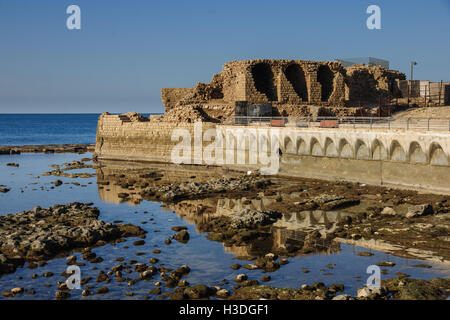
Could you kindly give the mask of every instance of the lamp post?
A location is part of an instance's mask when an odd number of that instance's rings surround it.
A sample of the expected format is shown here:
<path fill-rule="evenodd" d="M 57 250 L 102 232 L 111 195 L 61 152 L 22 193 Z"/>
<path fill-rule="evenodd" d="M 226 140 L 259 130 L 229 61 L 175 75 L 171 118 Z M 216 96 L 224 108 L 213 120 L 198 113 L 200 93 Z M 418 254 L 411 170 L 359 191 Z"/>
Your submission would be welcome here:
<path fill-rule="evenodd" d="M 409 80 L 413 80 L 413 69 L 416 64 L 417 66 L 417 62 L 413 61 L 411 61 L 411 79 Z"/>

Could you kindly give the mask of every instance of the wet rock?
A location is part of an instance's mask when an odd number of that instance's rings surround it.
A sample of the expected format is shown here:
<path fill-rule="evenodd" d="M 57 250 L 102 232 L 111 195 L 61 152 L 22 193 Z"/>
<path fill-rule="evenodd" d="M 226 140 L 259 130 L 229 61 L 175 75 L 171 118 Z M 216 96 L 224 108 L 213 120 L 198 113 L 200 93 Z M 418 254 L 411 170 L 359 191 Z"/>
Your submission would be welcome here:
<path fill-rule="evenodd" d="M 93 292 L 89 290 L 86 289 L 82 291 L 81 295 L 84 297 L 86 297 L 93 294 Z"/>
<path fill-rule="evenodd" d="M 363 256 L 367 257 L 375 255 L 373 254 L 374 253 L 361 251 L 356 254 L 359 256 Z"/>
<path fill-rule="evenodd" d="M 430 204 L 421 204 L 423 205 L 419 205 L 409 206 L 406 214 L 406 218 L 413 218 L 426 215 L 430 215 L 434 213 L 433 208 Z"/>
<path fill-rule="evenodd" d="M 255 286 L 259 284 L 260 283 L 256 280 L 245 280 L 241 282 L 240 281 L 240 286 L 242 287 L 251 286 Z"/>
<path fill-rule="evenodd" d="M 246 264 L 242 266 L 244 267 L 242 268 L 244 268 L 248 270 L 255 270 L 261 268 L 254 264 Z"/>
<path fill-rule="evenodd" d="M 262 278 L 261 276 L 261 281 L 265 282 L 269 282 L 271 279 L 271 277 L 269 276 L 263 276 Z"/>
<path fill-rule="evenodd" d="M 220 298 L 224 298 L 224 299 L 230 296 L 230 294 L 229 290 L 223 289 L 221 289 L 216 292 L 216 296 Z"/>
<path fill-rule="evenodd" d="M 362 287 L 364 288 L 359 288 L 357 291 L 357 297 L 360 298 L 365 298 L 374 299 L 380 296 L 382 292 L 381 289 L 374 287 L 368 288 L 370 287 Z"/>
<path fill-rule="evenodd" d="M 70 297 L 70 293 L 63 291 L 58 291 L 55 293 L 55 297 L 57 300 L 61 300 L 68 299 Z"/>
<path fill-rule="evenodd" d="M 97 295 L 98 294 L 105 294 L 109 292 L 109 289 L 106 287 L 102 287 L 96 290 Z"/>
<path fill-rule="evenodd" d="M 175 235 L 174 239 L 179 242 L 183 243 L 187 243 L 189 241 L 190 237 L 190 236 L 187 230 L 183 230 L 181 231 Z"/>
<path fill-rule="evenodd" d="M 18 287 L 11 289 L 11 293 L 14 295 L 20 294 L 24 293 L 24 288 L 22 287 Z"/>
<path fill-rule="evenodd" d="M 55 186 L 59 186 L 63 184 L 64 183 L 60 180 L 56 180 L 54 183 Z"/>
<path fill-rule="evenodd" d="M 158 286 L 158 288 L 151 289 L 149 292 L 149 294 L 156 295 L 157 295 L 161 294 L 161 290 Z"/>
<path fill-rule="evenodd" d="M 230 268 L 234 270 L 237 270 L 241 268 L 241 265 L 239 264 L 233 264 Z"/>
<path fill-rule="evenodd" d="M 137 246 L 141 246 L 145 244 L 145 241 L 143 240 L 136 240 L 138 241 L 134 241 L 133 244 L 133 245 Z"/>
<path fill-rule="evenodd" d="M 6 166 L 15 167 L 19 167 L 19 164 L 15 163 L 7 163 Z"/>
<path fill-rule="evenodd" d="M 377 263 L 377 266 L 384 267 L 394 267 L 395 265 L 395 263 L 387 261 L 384 261 Z"/>
<path fill-rule="evenodd" d="M 190 273 L 190 267 L 186 265 L 183 265 L 179 267 L 173 272 L 178 276 L 184 276 Z"/>
<path fill-rule="evenodd" d="M 47 260 L 55 256 L 79 247 L 98 246 L 125 236 L 140 236 L 146 232 L 138 227 L 127 225 L 116 225 L 98 220 L 99 210 L 82 203 L 75 202 L 65 205 L 57 205 L 44 209 L 38 209 L 0 216 L 0 253 L 9 258 L 19 256 L 21 259 L 15 258 L 15 266 L 20 265 L 20 259 L 30 261 Z M 92 260 L 94 253 L 83 252 L 83 259 L 93 262 L 100 262 L 104 259 Z M 75 264 L 75 260 L 71 256 L 69 263 Z M 29 266 L 35 266 L 33 261 Z"/>
<path fill-rule="evenodd" d="M 170 229 L 176 232 L 179 232 L 183 230 L 187 230 L 187 227 L 183 226 L 175 226 Z"/>
<path fill-rule="evenodd" d="M 245 274 L 241 274 L 237 275 L 235 279 L 234 280 L 234 281 L 239 283 L 244 281 L 248 279 L 248 276 Z"/>
<path fill-rule="evenodd" d="M 109 279 L 107 275 L 106 275 L 104 271 L 100 270 L 96 279 L 96 282 L 103 282 Z"/>
<path fill-rule="evenodd" d="M 332 298 L 332 300 L 354 300 L 352 296 L 348 294 L 340 294 L 342 295 L 338 295 Z"/>
<path fill-rule="evenodd" d="M 194 286 L 186 288 L 183 293 L 188 296 L 189 299 L 196 299 L 205 298 L 215 294 L 215 290 L 205 285 L 199 284 Z"/>
<path fill-rule="evenodd" d="M 138 263 L 134 265 L 134 271 L 141 273 L 142 272 L 146 270 L 147 269 L 147 265 L 145 264 Z"/>
<path fill-rule="evenodd" d="M 10 297 L 14 297 L 14 294 L 10 291 L 4 290 L 6 291 L 2 291 L 2 296 L 5 297 L 9 298 Z"/>

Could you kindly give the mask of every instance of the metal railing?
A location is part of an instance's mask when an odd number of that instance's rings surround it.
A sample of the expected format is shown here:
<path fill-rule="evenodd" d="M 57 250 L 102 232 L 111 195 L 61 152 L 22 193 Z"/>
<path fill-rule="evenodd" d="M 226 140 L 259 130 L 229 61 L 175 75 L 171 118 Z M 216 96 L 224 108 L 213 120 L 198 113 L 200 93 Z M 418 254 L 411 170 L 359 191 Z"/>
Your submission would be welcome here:
<path fill-rule="evenodd" d="M 394 129 L 411 130 L 440 131 L 450 131 L 450 118 L 416 118 L 410 117 L 406 118 L 380 117 L 259 117 L 237 116 L 230 116 L 224 123 L 225 125 L 254 126 L 292 127 L 303 128 L 354 128 L 381 129 L 396 130 Z"/>

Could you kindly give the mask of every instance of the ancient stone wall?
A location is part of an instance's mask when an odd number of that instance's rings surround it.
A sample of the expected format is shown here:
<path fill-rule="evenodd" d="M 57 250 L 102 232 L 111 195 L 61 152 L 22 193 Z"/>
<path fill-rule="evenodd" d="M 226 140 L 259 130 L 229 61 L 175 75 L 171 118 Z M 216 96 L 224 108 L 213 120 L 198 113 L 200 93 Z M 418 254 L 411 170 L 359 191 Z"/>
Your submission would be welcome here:
<path fill-rule="evenodd" d="M 355 65 L 344 69 L 340 62 L 297 60 L 252 59 L 225 63 L 221 73 L 215 75 L 209 84 L 199 83 L 192 89 L 162 89 L 162 98 L 167 112 L 176 107 L 177 110 L 189 105 L 194 105 L 202 110 L 203 105 L 214 103 L 222 106 L 227 110 L 234 107 L 236 101 L 246 101 L 250 104 L 263 103 L 273 103 L 275 114 L 281 114 L 290 108 L 285 106 L 295 105 L 299 108 L 305 105 L 311 105 L 329 107 L 336 107 L 355 106 L 362 102 L 377 102 L 380 95 L 384 96 L 388 95 L 399 96 L 400 92 L 397 87 L 396 79 L 405 79 L 405 74 L 376 66 Z"/>
<path fill-rule="evenodd" d="M 450 155 L 450 142 L 448 132 L 434 132 L 407 130 L 363 129 L 340 128 L 336 129 L 300 128 L 289 127 L 281 128 L 256 127 L 252 129 L 275 130 L 279 132 L 279 146 L 281 153 L 279 174 L 329 179 L 341 179 L 376 184 L 386 183 L 446 192 L 450 192 Z M 255 151 L 250 152 L 250 135 L 255 131 L 249 131 L 243 143 L 235 137 L 239 130 L 247 130 L 253 127 L 226 126 L 221 124 L 203 123 L 200 132 L 195 133 L 193 123 L 149 121 L 144 118 L 102 114 L 98 122 L 95 156 L 105 160 L 127 160 L 172 163 L 172 151 L 182 141 L 178 139 L 171 140 L 175 130 L 183 130 L 189 133 L 192 139 L 187 143 L 191 149 L 189 157 L 191 164 L 196 164 L 195 158 L 200 154 L 200 160 L 197 164 L 207 164 L 201 157 L 205 149 L 211 142 L 202 139 L 206 130 L 213 128 L 224 134 L 225 139 L 229 139 L 231 148 L 224 149 L 223 156 L 236 159 L 234 163 L 225 165 L 238 170 L 250 170 L 267 167 L 259 162 L 250 163 L 249 159 L 255 156 Z M 238 151 L 243 152 L 244 163 L 239 163 Z M 224 148 L 229 144 L 225 141 Z"/>
<path fill-rule="evenodd" d="M 166 112 L 176 106 L 178 102 L 179 102 L 187 96 L 193 93 L 194 89 L 190 88 L 162 88 L 161 91 L 162 101 L 165 107 Z"/>
<path fill-rule="evenodd" d="M 346 68 L 345 83 L 345 100 L 351 103 L 359 102 L 366 103 L 377 102 L 380 96 L 384 97 L 388 96 L 397 97 L 401 97 L 401 92 L 397 80 L 403 80 L 407 78 L 403 73 L 393 70 L 389 70 L 379 66 L 353 65 Z"/>

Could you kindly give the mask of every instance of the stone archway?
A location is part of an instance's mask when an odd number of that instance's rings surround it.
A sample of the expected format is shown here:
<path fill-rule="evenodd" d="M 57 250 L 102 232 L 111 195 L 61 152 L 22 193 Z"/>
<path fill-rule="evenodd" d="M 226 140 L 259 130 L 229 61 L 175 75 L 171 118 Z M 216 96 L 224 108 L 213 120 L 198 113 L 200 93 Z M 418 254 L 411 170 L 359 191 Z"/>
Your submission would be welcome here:
<path fill-rule="evenodd" d="M 277 97 L 276 88 L 274 84 L 274 75 L 271 68 L 269 64 L 265 63 L 257 63 L 251 67 L 251 72 L 255 87 L 257 91 L 265 95 L 269 101 L 276 101 Z"/>
<path fill-rule="evenodd" d="M 317 80 L 321 85 L 321 101 L 326 102 L 328 101 L 334 89 L 334 74 L 331 70 L 329 66 L 325 65 L 323 65 L 319 67 L 317 74 Z"/>
<path fill-rule="evenodd" d="M 308 93 L 305 74 L 301 66 L 297 64 L 291 64 L 286 68 L 285 72 L 285 76 L 292 86 L 297 95 L 304 101 L 308 101 Z"/>

